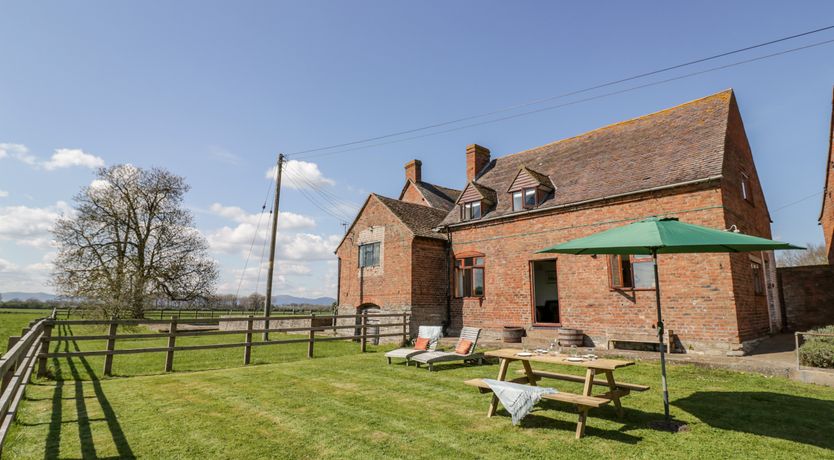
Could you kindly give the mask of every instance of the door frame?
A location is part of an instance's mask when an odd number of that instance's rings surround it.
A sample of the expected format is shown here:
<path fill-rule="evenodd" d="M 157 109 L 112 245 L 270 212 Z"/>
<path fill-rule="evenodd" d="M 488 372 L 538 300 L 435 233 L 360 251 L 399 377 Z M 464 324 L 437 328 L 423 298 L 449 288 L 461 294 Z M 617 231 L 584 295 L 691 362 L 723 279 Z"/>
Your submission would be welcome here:
<path fill-rule="evenodd" d="M 547 259 L 533 259 L 528 261 L 528 275 L 530 283 L 530 294 L 531 322 L 532 326 L 551 327 L 557 327 L 561 326 L 561 304 L 559 296 L 558 278 L 559 280 L 557 262 L 559 258 L 549 258 Z M 557 303 L 557 310 L 560 321 L 555 323 L 541 323 L 536 321 L 536 314 L 535 273 L 534 264 L 537 262 L 552 262 L 556 266 L 556 287 L 557 293 L 556 297 Z"/>

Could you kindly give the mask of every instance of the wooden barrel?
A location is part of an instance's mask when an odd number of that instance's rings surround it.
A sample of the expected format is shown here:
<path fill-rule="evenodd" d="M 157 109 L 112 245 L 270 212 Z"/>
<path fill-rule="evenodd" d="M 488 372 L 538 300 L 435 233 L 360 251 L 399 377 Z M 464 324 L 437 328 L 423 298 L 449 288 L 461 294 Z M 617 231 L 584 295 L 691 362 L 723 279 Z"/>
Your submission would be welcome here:
<path fill-rule="evenodd" d="M 565 328 L 559 329 L 558 340 L 560 345 L 565 346 L 582 346 L 584 342 L 584 335 L 581 330 Z"/>
<path fill-rule="evenodd" d="M 525 332 L 525 330 L 523 327 L 513 326 L 504 326 L 503 331 L 503 343 L 521 343 Z"/>

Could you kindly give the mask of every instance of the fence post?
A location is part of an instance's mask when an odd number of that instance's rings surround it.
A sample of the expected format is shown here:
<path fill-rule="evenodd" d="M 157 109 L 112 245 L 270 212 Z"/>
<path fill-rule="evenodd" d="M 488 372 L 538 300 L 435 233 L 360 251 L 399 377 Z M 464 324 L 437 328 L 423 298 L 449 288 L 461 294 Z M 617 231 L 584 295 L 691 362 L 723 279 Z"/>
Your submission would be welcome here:
<path fill-rule="evenodd" d="M 367 334 L 367 311 L 363 311 L 361 314 L 361 332 L 360 345 L 360 349 L 362 353 L 366 352 Z"/>
<path fill-rule="evenodd" d="M 17 362 L 15 362 L 8 369 L 0 382 L 0 395 L 4 392 L 7 386 L 14 374 L 17 367 Z M 9 350 L 19 341 L 21 337 L 10 336 L 8 339 L 8 346 L 7 350 Z"/>
<path fill-rule="evenodd" d="M 114 317 L 111 317 L 111 322 L 109 326 L 108 337 L 106 345 L 106 351 L 111 352 L 115 350 L 116 334 L 118 323 L 116 322 Z M 107 376 L 111 376 L 113 357 L 115 355 L 109 353 L 105 355 L 103 375 Z"/>
<path fill-rule="evenodd" d="M 307 356 L 309 358 L 313 358 L 314 350 L 315 333 L 314 329 L 315 325 L 315 314 L 311 314 L 309 337 Z"/>
<path fill-rule="evenodd" d="M 795 332 L 795 346 L 796 362 L 797 370 L 801 370 L 800 359 L 800 334 L 799 332 Z"/>
<path fill-rule="evenodd" d="M 45 320 L 43 333 L 41 341 L 41 354 L 43 355 L 38 358 L 38 366 L 37 377 L 45 377 L 47 369 L 47 359 L 45 355 L 49 352 L 50 338 L 52 334 L 53 325 L 53 318 Z"/>
<path fill-rule="evenodd" d="M 402 334 L 403 336 L 402 341 L 404 347 L 408 342 L 408 332 L 407 328 L 408 322 L 407 313 L 405 312 L 404 311 L 403 316 Z"/>
<path fill-rule="evenodd" d="M 253 316 L 249 314 L 247 322 L 247 331 L 245 336 L 244 359 L 244 364 L 246 365 L 250 364 L 251 360 L 251 346 L 253 334 L 252 335 L 253 325 Z"/>
<path fill-rule="evenodd" d="M 170 372 L 173 370 L 174 348 L 176 344 L 177 318 L 172 315 L 171 318 L 171 322 L 169 328 L 169 335 L 167 344 L 167 348 L 165 366 L 165 372 Z"/>

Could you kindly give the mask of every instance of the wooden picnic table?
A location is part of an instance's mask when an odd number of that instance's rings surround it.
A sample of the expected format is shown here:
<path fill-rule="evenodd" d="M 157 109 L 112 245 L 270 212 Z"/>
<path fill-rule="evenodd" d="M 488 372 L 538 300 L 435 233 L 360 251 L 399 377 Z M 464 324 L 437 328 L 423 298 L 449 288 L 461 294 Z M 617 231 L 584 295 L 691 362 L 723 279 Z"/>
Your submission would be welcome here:
<path fill-rule="evenodd" d="M 614 370 L 633 365 L 633 361 L 609 359 L 586 359 L 582 361 L 569 361 L 567 355 L 546 355 L 534 353 L 530 356 L 518 356 L 518 349 L 501 349 L 484 353 L 488 357 L 495 357 L 500 360 L 497 380 L 506 381 L 509 364 L 514 361 L 520 361 L 523 366 L 523 377 L 510 381 L 536 386 L 538 380 L 543 378 L 584 383 L 582 394 L 561 392 L 544 395 L 542 399 L 547 399 L 570 403 L 577 406 L 579 414 L 575 438 L 579 438 L 584 434 L 588 409 L 614 402 L 619 417 L 624 416 L 620 399 L 633 391 L 647 391 L 649 386 L 616 382 L 614 378 Z M 532 369 L 532 362 L 571 366 L 585 369 L 585 376 L 559 373 Z M 464 383 L 477 387 L 483 392 L 490 392 L 489 387 L 482 379 L 473 379 Z M 494 394 L 487 414 L 488 418 L 495 414 L 499 400 Z M 595 396 L 591 394 L 594 385 L 608 387 L 608 392 Z M 597 374 L 605 374 L 605 380 L 596 379 Z"/>

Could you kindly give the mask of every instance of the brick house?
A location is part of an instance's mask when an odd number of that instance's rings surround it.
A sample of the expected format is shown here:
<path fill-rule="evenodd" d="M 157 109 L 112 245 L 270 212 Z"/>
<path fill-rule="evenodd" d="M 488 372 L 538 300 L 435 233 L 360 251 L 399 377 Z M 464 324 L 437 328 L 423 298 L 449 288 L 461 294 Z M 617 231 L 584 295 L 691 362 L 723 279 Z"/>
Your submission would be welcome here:
<path fill-rule="evenodd" d="M 448 301 L 447 297 L 449 273 L 446 262 L 449 256 L 446 235 L 433 231 L 453 207 L 460 191 L 421 181 L 421 161 L 413 160 L 406 165 L 406 181 L 399 198 L 394 199 L 375 194 L 370 195 L 336 250 L 339 262 L 339 313 L 352 315 L 359 311 L 411 312 L 413 324 L 441 324 L 447 322 Z"/>
<path fill-rule="evenodd" d="M 393 276 L 387 255 L 384 284 L 404 296 L 424 286 L 436 286 L 434 302 L 444 309 L 451 334 L 465 326 L 482 327 L 486 336 L 498 337 L 504 326 L 525 326 L 530 336 L 555 339 L 559 327 L 582 329 L 589 345 L 606 346 L 613 339 L 651 340 L 654 335 L 655 308 L 652 260 L 637 257 L 579 256 L 534 254 L 538 249 L 654 215 L 678 217 L 683 221 L 770 238 L 769 215 L 734 94 L 731 89 L 710 96 L 533 149 L 492 159 L 489 149 L 475 144 L 466 148 L 466 185 L 444 217 L 437 223 L 431 249 L 425 249 L 426 280 L 414 269 L 424 250 L 411 245 L 407 264 Z M 693 352 L 718 353 L 739 352 L 781 326 L 780 310 L 775 289 L 775 267 L 771 253 L 737 254 L 661 255 L 663 299 L 667 328 L 674 331 L 678 348 Z M 341 283 L 351 291 L 339 293 L 340 305 L 356 308 L 357 246 L 341 245 L 337 253 L 342 261 Z M 355 230 L 381 224 L 364 208 L 354 224 Z M 400 199 L 410 198 L 408 182 Z"/>

